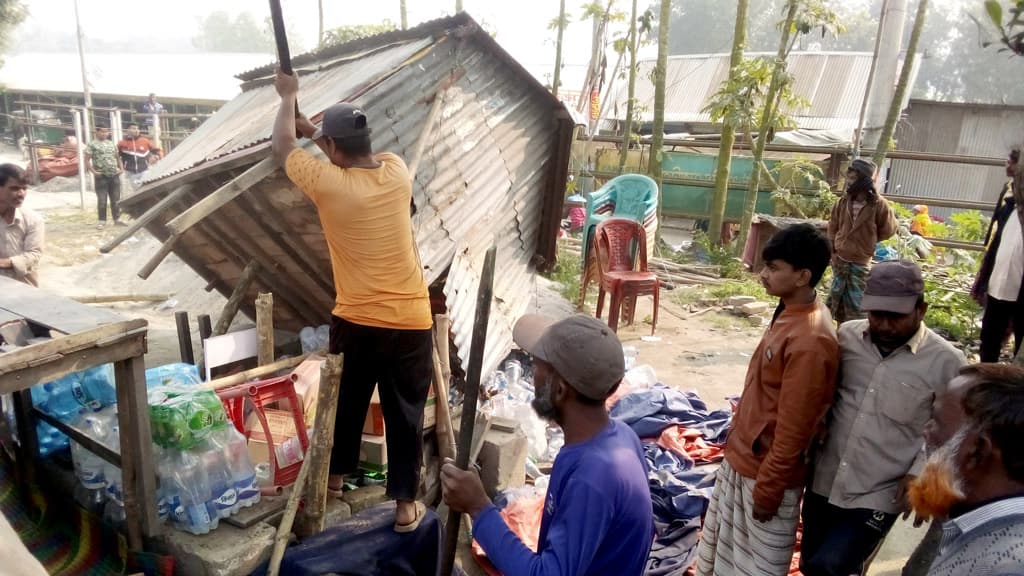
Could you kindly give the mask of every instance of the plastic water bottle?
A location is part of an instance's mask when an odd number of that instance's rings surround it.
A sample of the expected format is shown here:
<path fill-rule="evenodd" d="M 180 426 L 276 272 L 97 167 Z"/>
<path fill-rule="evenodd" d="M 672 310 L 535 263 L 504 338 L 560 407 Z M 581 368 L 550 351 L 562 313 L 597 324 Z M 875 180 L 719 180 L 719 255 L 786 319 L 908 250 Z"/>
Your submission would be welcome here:
<path fill-rule="evenodd" d="M 306 354 L 316 351 L 317 347 L 316 329 L 311 326 L 306 326 L 300 330 L 299 336 L 302 352 Z"/>
<path fill-rule="evenodd" d="M 211 500 L 211 494 L 207 477 L 198 457 L 190 452 L 178 452 L 174 462 L 174 470 L 172 474 L 173 491 L 176 497 L 171 514 L 174 524 L 178 529 L 198 535 L 205 534 L 217 528 L 219 521 Z M 214 514 L 209 514 L 212 507 Z"/>
<path fill-rule="evenodd" d="M 210 486 L 211 496 L 217 517 L 222 519 L 228 517 L 237 510 L 237 495 L 234 485 L 231 472 L 229 471 L 225 456 L 225 448 L 212 437 L 201 445 L 199 456 Z"/>
<path fill-rule="evenodd" d="M 96 411 L 116 403 L 116 391 L 114 385 L 113 365 L 108 364 L 91 368 L 81 373 L 79 379 L 73 383 L 72 388 L 73 395 L 80 405 L 90 410 Z"/>
<path fill-rule="evenodd" d="M 250 460 L 246 439 L 234 426 L 230 426 L 217 433 L 213 439 L 222 446 L 236 495 L 236 505 L 233 512 L 237 512 L 240 508 L 251 506 L 259 502 L 261 496 L 256 471 Z"/>
<path fill-rule="evenodd" d="M 119 528 L 123 526 L 126 520 L 126 515 L 123 500 L 123 480 L 120 468 L 102 460 L 103 468 L 102 473 L 106 483 L 105 495 L 107 500 L 104 506 L 103 516 L 106 521 Z M 112 419 L 107 427 L 107 433 L 103 440 L 105 446 L 115 451 L 119 451 L 119 428 L 116 419 Z"/>
<path fill-rule="evenodd" d="M 91 490 L 104 488 L 106 484 L 104 472 L 106 462 L 78 443 L 71 441 L 71 452 L 74 469 L 80 484 L 87 489 Z M 100 441 L 106 438 L 108 426 L 98 414 L 87 414 L 80 417 L 75 426 L 85 432 L 91 437 Z"/>
<path fill-rule="evenodd" d="M 324 324 L 317 327 L 315 331 L 317 350 L 325 349 L 325 350 L 329 348 L 330 340 L 330 326 L 325 324 Z"/>

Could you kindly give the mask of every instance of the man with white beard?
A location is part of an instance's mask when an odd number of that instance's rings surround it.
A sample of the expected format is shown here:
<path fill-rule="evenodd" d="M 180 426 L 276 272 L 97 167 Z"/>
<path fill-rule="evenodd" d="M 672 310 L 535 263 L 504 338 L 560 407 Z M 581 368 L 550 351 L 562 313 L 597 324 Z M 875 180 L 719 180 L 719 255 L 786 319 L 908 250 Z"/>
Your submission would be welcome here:
<path fill-rule="evenodd" d="M 979 364 L 963 368 L 946 392 L 937 399 L 933 418 L 925 430 L 929 447 L 935 447 L 921 476 L 911 483 L 908 496 L 913 509 L 922 518 L 951 518 L 943 524 L 939 555 L 928 572 L 929 576 L 964 576 L 976 574 L 1009 575 L 1024 574 L 1024 443 L 1019 442 L 1024 430 L 1024 369 L 1009 365 Z"/>

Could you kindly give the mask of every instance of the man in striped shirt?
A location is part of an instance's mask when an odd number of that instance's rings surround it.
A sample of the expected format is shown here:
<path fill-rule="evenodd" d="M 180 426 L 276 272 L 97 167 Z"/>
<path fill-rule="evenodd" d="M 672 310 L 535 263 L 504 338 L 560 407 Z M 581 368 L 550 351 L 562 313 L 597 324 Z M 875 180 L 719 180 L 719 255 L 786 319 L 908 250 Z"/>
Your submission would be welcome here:
<path fill-rule="evenodd" d="M 910 485 L 909 501 L 920 518 L 951 518 L 943 524 L 939 555 L 928 572 L 929 576 L 944 576 L 985 574 L 1006 576 L 1024 574 L 1024 445 L 1020 441 L 1024 428 L 1024 369 L 1014 366 L 994 364 L 979 364 L 963 368 L 946 393 L 937 398 L 934 416 L 925 430 L 929 446 L 939 445 L 930 457 L 921 476 Z"/>

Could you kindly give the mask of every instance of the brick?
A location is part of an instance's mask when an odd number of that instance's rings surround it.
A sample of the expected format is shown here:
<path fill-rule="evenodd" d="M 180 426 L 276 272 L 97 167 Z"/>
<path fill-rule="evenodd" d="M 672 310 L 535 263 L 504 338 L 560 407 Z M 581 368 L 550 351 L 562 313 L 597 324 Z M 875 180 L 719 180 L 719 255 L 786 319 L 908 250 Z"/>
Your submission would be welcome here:
<path fill-rule="evenodd" d="M 325 515 L 325 528 L 337 526 L 341 525 L 344 521 L 351 517 L 352 513 L 350 505 L 341 499 L 332 497 L 328 497 Z"/>
<path fill-rule="evenodd" d="M 763 302 L 753 302 L 741 306 L 740 310 L 744 315 L 751 316 L 762 314 L 770 310 L 770 304 Z"/>
<path fill-rule="evenodd" d="M 752 303 L 756 302 L 756 298 L 750 296 L 740 295 L 728 297 L 726 304 L 730 306 L 741 306 Z"/>

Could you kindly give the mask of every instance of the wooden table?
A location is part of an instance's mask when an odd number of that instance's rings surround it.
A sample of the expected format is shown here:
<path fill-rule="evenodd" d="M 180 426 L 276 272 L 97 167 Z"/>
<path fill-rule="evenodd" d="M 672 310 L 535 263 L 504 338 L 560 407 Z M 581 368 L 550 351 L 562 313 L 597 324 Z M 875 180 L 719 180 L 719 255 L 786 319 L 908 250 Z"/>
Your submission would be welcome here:
<path fill-rule="evenodd" d="M 0 354 L 0 394 L 13 393 L 20 447 L 18 457 L 19 465 L 33 471 L 38 450 L 35 419 L 44 420 L 103 459 L 121 468 L 123 477 L 123 496 L 127 522 L 128 546 L 134 550 L 143 550 L 144 537 L 154 536 L 159 526 L 155 496 L 157 483 L 151 445 L 151 431 L 146 392 L 144 355 L 147 348 L 147 322 L 141 319 L 127 320 L 113 312 L 84 305 L 8 278 L 0 276 L 0 323 L 13 319 L 24 319 L 38 332 L 49 331 L 53 339 Z M 33 407 L 29 387 L 106 363 L 114 364 L 120 435 L 120 453 L 109 449 L 95 439 Z"/>

